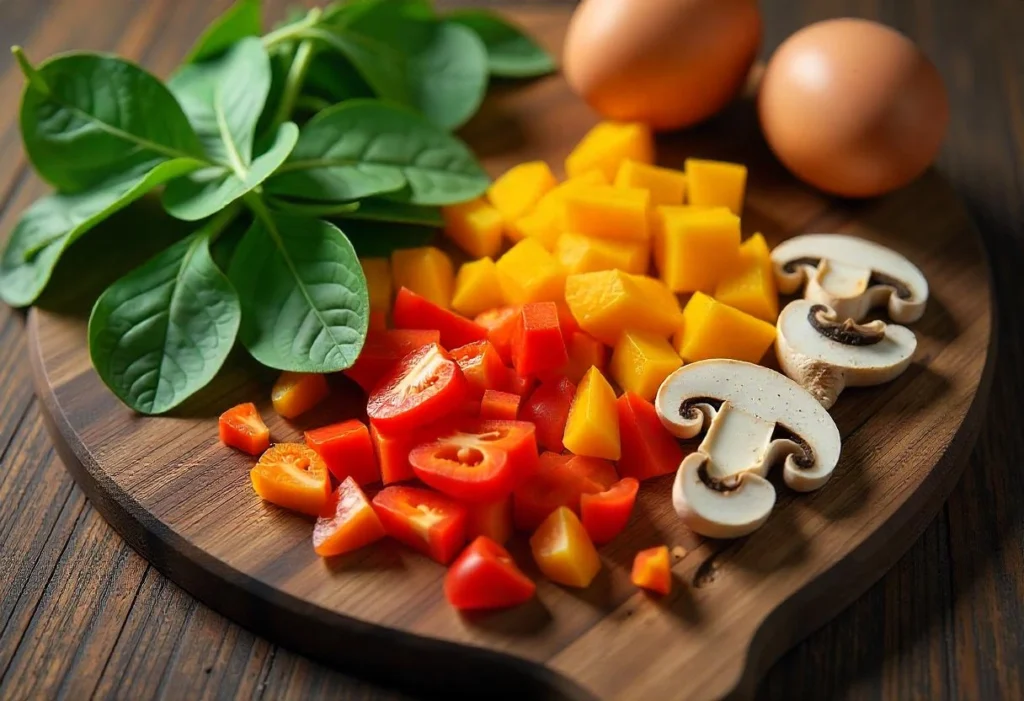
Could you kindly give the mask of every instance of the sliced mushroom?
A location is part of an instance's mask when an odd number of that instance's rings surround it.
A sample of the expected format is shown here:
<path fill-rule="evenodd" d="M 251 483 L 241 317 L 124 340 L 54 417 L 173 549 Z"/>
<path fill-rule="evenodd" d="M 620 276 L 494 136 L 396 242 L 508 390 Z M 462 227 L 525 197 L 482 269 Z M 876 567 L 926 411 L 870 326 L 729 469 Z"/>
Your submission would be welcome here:
<path fill-rule="evenodd" d="M 846 386 L 873 386 L 894 380 L 909 367 L 917 345 L 915 333 L 905 327 L 876 321 L 869 324 L 856 324 L 850 320 L 840 321 L 834 310 L 824 305 L 797 299 L 784 308 L 777 322 L 776 353 L 782 370 L 816 398 L 826 410 L 830 408 Z"/>
<path fill-rule="evenodd" d="M 855 237 L 836 234 L 809 234 L 792 238 L 777 246 L 771 253 L 779 291 L 784 294 L 794 294 L 806 283 L 803 299 L 831 306 L 842 319 L 863 320 L 872 308 L 886 306 L 890 318 L 899 323 L 916 322 L 924 313 L 929 293 L 927 282 L 920 270 L 903 256 L 883 246 Z"/>
<path fill-rule="evenodd" d="M 699 534 L 717 538 L 735 538 L 751 533 L 766 522 L 775 504 L 775 489 L 766 478 L 771 467 L 784 460 L 784 480 L 789 487 L 800 492 L 815 490 L 827 483 L 839 459 L 841 440 L 837 427 L 830 416 L 813 397 L 786 376 L 761 366 L 734 360 L 706 360 L 682 367 L 669 376 L 658 391 L 655 405 L 662 422 L 670 432 L 681 438 L 692 438 L 707 429 L 699 448 L 682 461 L 673 488 L 673 506 L 686 525 Z"/>

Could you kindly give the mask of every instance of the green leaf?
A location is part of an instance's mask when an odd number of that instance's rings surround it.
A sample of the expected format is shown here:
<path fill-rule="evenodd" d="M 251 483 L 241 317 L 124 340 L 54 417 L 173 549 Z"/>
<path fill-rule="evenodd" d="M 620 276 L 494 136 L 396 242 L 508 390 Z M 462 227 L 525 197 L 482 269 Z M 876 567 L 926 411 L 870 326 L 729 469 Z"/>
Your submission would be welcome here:
<path fill-rule="evenodd" d="M 161 414 L 177 406 L 209 383 L 220 369 L 232 348 L 240 325 L 241 309 L 238 298 L 230 282 L 213 261 L 209 247 L 210 241 L 238 212 L 231 208 L 190 236 L 167 249 L 112 285 L 97 301 L 89 321 L 89 347 L 93 365 L 104 383 L 129 407 L 146 414 Z"/>
<path fill-rule="evenodd" d="M 344 224 L 346 232 L 359 257 L 388 257 L 394 250 L 427 246 L 434 242 L 437 234 L 436 229 L 409 224 L 386 222 L 375 222 L 346 220 Z"/>
<path fill-rule="evenodd" d="M 115 57 L 82 53 L 56 56 L 40 65 L 24 92 L 21 105 L 20 124 L 26 153 L 39 175 L 64 192 L 82 191 L 142 164 L 151 164 L 155 159 L 204 158 L 202 147 L 186 116 L 173 96 L 159 80 L 134 64 Z"/>
<path fill-rule="evenodd" d="M 409 187 L 410 203 L 420 205 L 441 205 L 464 201 L 480 195 L 489 184 L 489 179 L 465 144 L 409 110 L 373 100 L 352 100 L 320 113 L 305 126 L 290 158 L 266 185 L 267 190 L 275 194 L 317 200 L 348 201 Z"/>
<path fill-rule="evenodd" d="M 47 285 L 56 264 L 67 247 L 97 224 L 159 185 L 201 167 L 202 163 L 189 159 L 176 159 L 152 164 L 143 164 L 85 191 L 73 194 L 55 194 L 39 199 L 26 210 L 15 227 L 0 260 L 0 297 L 11 306 L 26 306 L 32 304 Z"/>
<path fill-rule="evenodd" d="M 225 169 L 205 169 L 190 176 L 172 181 L 165 190 L 163 200 L 166 210 L 174 217 L 189 221 L 195 221 L 211 216 L 259 186 L 283 164 L 298 140 L 299 130 L 295 123 L 287 122 L 279 127 L 271 147 L 251 162 L 241 174 Z"/>
<path fill-rule="evenodd" d="M 333 104 L 351 99 L 374 97 L 374 91 L 350 62 L 338 53 L 332 52 L 321 52 L 314 57 L 308 69 L 303 90 L 304 95 L 322 98 Z"/>
<path fill-rule="evenodd" d="M 485 10 L 467 9 L 453 12 L 447 15 L 447 19 L 474 31 L 487 48 L 488 64 L 491 75 L 500 77 L 519 78 L 535 77 L 546 75 L 556 70 L 556 63 L 552 56 L 521 29 L 493 12 Z"/>
<path fill-rule="evenodd" d="M 405 72 L 411 96 L 411 104 L 431 121 L 445 129 L 454 129 L 466 122 L 479 109 L 485 94 L 488 81 L 487 50 L 480 38 L 471 30 L 456 24 L 421 18 L 412 13 L 400 14 L 392 4 L 385 2 L 371 7 L 347 25 L 352 32 L 365 35 L 387 46 L 398 48 L 406 55 Z"/>
<path fill-rule="evenodd" d="M 185 63 L 198 62 L 221 53 L 243 38 L 261 35 L 261 0 L 237 0 L 230 8 L 208 26 L 187 55 Z"/>
<path fill-rule="evenodd" d="M 257 206 L 257 219 L 237 247 L 228 273 L 242 303 L 243 315 L 240 338 L 255 359 L 267 366 L 281 370 L 323 373 L 345 370 L 356 360 L 364 342 L 368 324 L 369 305 L 365 278 L 351 243 L 339 229 L 325 221 L 270 212 Z"/>
<path fill-rule="evenodd" d="M 378 97 L 402 104 L 411 104 L 412 97 L 410 87 L 403 69 L 405 65 L 403 56 L 396 48 L 370 38 L 341 29 L 332 31 L 320 28 L 309 28 L 300 35 L 304 38 L 315 40 L 337 52 L 353 65 L 360 76 Z"/>
<path fill-rule="evenodd" d="M 241 176 L 251 163 L 256 127 L 270 91 L 272 78 L 270 59 L 259 38 L 243 38 L 218 58 L 185 66 L 170 80 L 169 88 L 181 105 L 211 160 L 228 167 Z"/>
<path fill-rule="evenodd" d="M 322 218 L 341 217 L 356 211 L 360 206 L 359 202 L 328 203 L 304 202 L 299 202 L 278 198 L 268 198 L 268 203 L 273 210 L 293 215 L 315 218 Z"/>
<path fill-rule="evenodd" d="M 368 12 L 374 12 L 381 9 L 391 15 L 403 18 L 426 19 L 431 19 L 436 16 L 430 0 L 344 0 L 339 2 L 332 3 L 325 7 L 322 16 L 324 23 L 330 24 L 336 27 L 346 27 Z"/>
<path fill-rule="evenodd" d="M 346 213 L 334 215 L 340 218 L 376 222 L 386 222 L 418 225 L 428 227 L 440 228 L 444 226 L 444 220 L 438 207 L 421 206 L 379 198 L 368 198 L 360 201 L 358 209 Z"/>

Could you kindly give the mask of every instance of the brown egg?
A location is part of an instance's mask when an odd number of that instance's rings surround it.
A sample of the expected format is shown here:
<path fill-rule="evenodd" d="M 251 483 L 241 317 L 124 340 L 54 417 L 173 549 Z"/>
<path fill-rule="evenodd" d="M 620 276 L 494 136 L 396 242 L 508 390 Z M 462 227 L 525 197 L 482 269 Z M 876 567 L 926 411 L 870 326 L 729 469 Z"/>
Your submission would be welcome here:
<path fill-rule="evenodd" d="M 644 122 L 657 129 L 671 129 L 690 125 L 713 115 L 734 97 L 741 88 L 758 49 L 762 26 L 756 0 L 584 0 L 573 16 L 565 42 L 563 68 L 570 86 L 604 117 L 615 120 Z"/>
<path fill-rule="evenodd" d="M 911 182 L 933 162 L 939 150 L 949 119 L 948 98 L 940 75 L 928 58 L 907 38 L 893 29 L 865 19 L 836 19 L 808 26 L 787 39 L 772 56 L 761 81 L 758 110 L 765 137 L 778 158 L 799 178 L 827 192 L 852 197 L 866 197 L 888 192 Z"/>

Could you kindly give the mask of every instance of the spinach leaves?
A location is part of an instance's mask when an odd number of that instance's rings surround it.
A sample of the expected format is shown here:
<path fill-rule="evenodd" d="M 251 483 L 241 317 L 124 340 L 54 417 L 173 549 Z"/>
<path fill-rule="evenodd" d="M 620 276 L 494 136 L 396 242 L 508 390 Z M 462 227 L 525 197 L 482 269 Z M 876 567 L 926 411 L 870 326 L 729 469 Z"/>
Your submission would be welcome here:
<path fill-rule="evenodd" d="M 162 209 L 173 218 L 195 223 L 192 232 L 112 284 L 96 301 L 89 323 L 90 356 L 99 376 L 126 405 L 146 415 L 168 412 L 210 383 L 238 340 L 260 363 L 275 369 L 323 373 L 344 370 L 356 360 L 365 339 L 369 317 L 366 283 L 357 254 L 423 244 L 443 222 L 439 207 L 480 196 L 490 181 L 468 148 L 449 132 L 472 118 L 482 102 L 490 77 L 533 77 L 555 70 L 551 57 L 522 32 L 489 11 L 437 14 L 428 0 L 347 0 L 296 14 L 263 35 L 260 0 L 237 0 L 199 39 L 167 84 L 138 66 L 115 56 L 85 53 L 62 54 L 34 66 L 19 48 L 13 50 L 27 81 L 19 113 L 25 151 L 36 172 L 57 190 L 29 206 L 17 223 L 0 258 L 0 298 L 14 306 L 31 305 L 42 295 L 61 256 L 76 240 L 144 195 L 162 187 Z M 149 233 L 135 228 L 118 232 L 126 241 Z"/>

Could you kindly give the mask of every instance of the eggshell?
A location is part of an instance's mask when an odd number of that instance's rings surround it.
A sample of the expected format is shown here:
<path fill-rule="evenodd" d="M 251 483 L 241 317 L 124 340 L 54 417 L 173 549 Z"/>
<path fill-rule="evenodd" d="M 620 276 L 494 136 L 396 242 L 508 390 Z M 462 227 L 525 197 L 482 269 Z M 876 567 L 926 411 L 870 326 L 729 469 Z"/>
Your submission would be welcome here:
<path fill-rule="evenodd" d="M 716 113 L 740 91 L 757 52 L 762 30 L 761 17 L 755 0 L 584 0 L 572 17 L 564 48 L 563 71 L 571 87 L 602 115 L 611 120 L 640 121 L 662 131 L 694 124 Z"/>
<path fill-rule="evenodd" d="M 786 40 L 773 55 L 763 76 L 758 99 L 760 120 L 766 139 L 778 158 L 799 178 L 827 192 L 850 197 L 865 197 L 889 192 L 914 180 L 935 160 L 946 130 L 949 114 L 947 93 L 937 69 L 913 42 L 895 30 L 865 19 L 836 19 L 809 25 Z"/>

